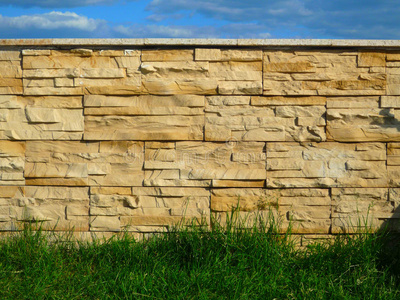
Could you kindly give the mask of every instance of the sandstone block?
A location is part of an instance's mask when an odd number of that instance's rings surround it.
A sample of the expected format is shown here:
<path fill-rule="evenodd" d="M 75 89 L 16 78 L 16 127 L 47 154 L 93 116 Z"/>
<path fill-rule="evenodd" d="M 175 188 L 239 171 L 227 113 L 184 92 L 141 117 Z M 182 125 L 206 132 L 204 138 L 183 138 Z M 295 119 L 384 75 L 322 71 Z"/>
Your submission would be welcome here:
<path fill-rule="evenodd" d="M 350 109 L 367 108 L 378 108 L 379 106 L 379 97 L 331 97 L 327 100 L 326 104 L 327 108 L 335 108 L 342 109 L 346 108 Z"/>
<path fill-rule="evenodd" d="M 284 148 L 277 143 L 269 143 L 267 146 L 267 187 L 348 187 L 386 187 L 388 182 L 386 167 L 385 151 L 384 147 L 379 147 L 379 143 L 370 144 L 370 147 L 377 146 L 374 157 L 370 156 L 368 150 L 364 149 L 357 149 L 356 144 L 325 143 L 321 144 L 310 144 L 301 146 L 295 143 L 286 143 Z M 282 153 L 286 155 L 276 155 Z"/>
<path fill-rule="evenodd" d="M 120 231 L 121 227 L 121 223 L 119 217 L 113 216 L 94 216 L 90 217 L 90 231 Z"/>
<path fill-rule="evenodd" d="M 141 60 L 144 62 L 148 62 L 148 61 L 152 62 L 165 61 L 193 61 L 194 51 L 192 50 L 143 50 L 142 53 Z"/>
<path fill-rule="evenodd" d="M 260 82 L 254 81 L 220 81 L 218 84 L 218 94 L 225 95 L 258 95 L 262 94 L 262 84 L 260 80 Z"/>
<path fill-rule="evenodd" d="M 199 140 L 203 138 L 202 126 L 205 119 L 199 116 L 188 117 L 190 116 L 180 116 L 172 119 L 167 116 L 161 116 L 154 118 L 147 116 L 107 116 L 101 117 L 89 116 L 85 116 L 85 130 L 84 139 L 87 140 Z"/>
<path fill-rule="evenodd" d="M 381 107 L 388 108 L 400 108 L 400 96 L 381 96 Z"/>
<path fill-rule="evenodd" d="M 390 214 L 394 212 L 393 204 L 388 201 L 388 188 L 361 188 L 348 188 L 338 189 L 334 188 L 332 191 L 332 202 L 333 206 L 332 213 L 333 223 L 332 232 L 354 232 L 364 227 L 373 225 L 374 229 L 381 217 L 390 217 Z"/>
<path fill-rule="evenodd" d="M 23 49 L 22 51 L 22 55 L 25 56 L 50 56 L 51 54 L 51 50 L 47 50 L 31 49 Z"/>
<path fill-rule="evenodd" d="M 76 95 L 84 95 L 82 87 L 31 87 L 33 88 L 28 87 L 24 89 L 24 95 L 38 96 L 45 95 L 58 95 L 62 96 L 63 95 L 67 96 Z M 16 92 L 14 93 L 18 93 L 20 92 Z"/>
<path fill-rule="evenodd" d="M 399 134 L 397 129 L 399 126 L 398 121 L 388 108 L 362 108 L 358 109 L 327 109 L 327 130 L 328 138 L 338 141 L 347 142 L 355 141 L 359 142 L 366 141 L 395 141 L 399 140 Z"/>
<path fill-rule="evenodd" d="M 74 68 L 118 68 L 117 63 L 113 61 L 110 57 L 97 57 L 63 56 L 53 56 L 28 56 L 24 57 L 22 65 L 24 69 L 51 69 Z"/>
<path fill-rule="evenodd" d="M 0 51 L 0 61 L 18 61 L 22 58 L 21 57 L 20 51 L 17 51 L 10 50 L 6 51 Z"/>
<path fill-rule="evenodd" d="M 210 49 L 200 48 L 196 48 L 194 53 L 196 54 L 194 56 L 196 61 L 219 61 L 222 59 L 221 50 L 219 49 Z"/>
<path fill-rule="evenodd" d="M 384 53 L 370 52 L 361 52 L 358 57 L 358 66 L 361 67 L 374 67 L 372 66 L 385 67 L 386 65 L 386 54 Z"/>
<path fill-rule="evenodd" d="M 211 79 L 196 79 L 192 81 L 184 80 L 169 80 L 152 78 L 150 79 L 144 79 L 143 84 L 144 93 L 147 93 L 157 95 L 167 95 L 184 94 L 207 95 L 212 95 L 217 94 L 217 90 L 218 84 L 215 80 Z"/>
<path fill-rule="evenodd" d="M 262 51 L 260 50 L 249 50 L 229 49 L 224 49 L 222 50 L 221 51 L 221 60 L 226 61 L 262 61 Z"/>
<path fill-rule="evenodd" d="M 77 202 L 89 200 L 89 188 L 85 187 L 57 187 L 51 186 L 47 187 L 41 186 L 29 186 L 25 187 L 25 197 L 33 198 L 37 201 L 43 201 L 51 199 L 54 200 L 62 200 L 68 202 Z"/>
<path fill-rule="evenodd" d="M 80 164 L 76 163 L 72 164 L 56 164 L 34 163 L 25 163 L 25 171 L 24 173 L 26 178 L 33 178 L 37 177 L 42 178 L 59 178 L 57 177 L 66 178 L 87 178 L 88 176 L 87 164 Z"/>
<path fill-rule="evenodd" d="M 314 105 L 319 106 L 323 106 L 327 103 L 327 99 L 324 97 L 316 97 L 318 96 L 312 97 L 269 97 L 251 96 L 251 105 L 256 106 L 284 106 L 288 105 L 303 106 L 310 106 Z"/>

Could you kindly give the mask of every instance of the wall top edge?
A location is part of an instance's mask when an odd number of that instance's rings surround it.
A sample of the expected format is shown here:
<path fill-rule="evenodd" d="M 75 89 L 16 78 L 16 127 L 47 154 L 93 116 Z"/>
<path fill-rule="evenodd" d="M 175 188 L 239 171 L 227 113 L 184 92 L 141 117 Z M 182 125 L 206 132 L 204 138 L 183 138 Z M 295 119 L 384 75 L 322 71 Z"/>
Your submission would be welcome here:
<path fill-rule="evenodd" d="M 349 47 L 400 48 L 400 40 L 362 40 L 318 39 L 149 39 L 145 38 L 143 39 L 0 39 L 0 46 L 34 46 L 38 47 L 43 46 L 229 46 L 266 47 L 330 47 Z"/>

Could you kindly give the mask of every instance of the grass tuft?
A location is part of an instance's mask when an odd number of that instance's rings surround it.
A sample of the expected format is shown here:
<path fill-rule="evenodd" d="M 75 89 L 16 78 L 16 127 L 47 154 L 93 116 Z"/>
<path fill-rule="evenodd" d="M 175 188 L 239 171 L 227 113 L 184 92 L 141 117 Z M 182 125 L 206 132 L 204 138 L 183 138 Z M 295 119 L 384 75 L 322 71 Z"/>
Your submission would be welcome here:
<path fill-rule="evenodd" d="M 274 219 L 272 213 L 266 221 L 258 216 L 250 227 L 247 220 L 241 220 L 233 213 L 227 217 L 226 224 L 222 225 L 213 220 L 213 229 L 194 223 L 189 226 L 183 225 L 171 228 L 168 233 L 157 234 L 145 240 L 137 241 L 128 234 L 114 237 L 108 240 L 88 243 L 74 241 L 70 235 L 55 236 L 53 232 L 34 230 L 28 226 L 22 231 L 0 241 L 0 299 L 6 299 L 400 299 L 400 243 L 389 231 L 375 233 L 366 232 L 354 235 L 342 234 L 329 243 L 314 243 L 302 249 L 295 246 L 289 229 L 284 235 L 279 232 L 279 220 Z"/>

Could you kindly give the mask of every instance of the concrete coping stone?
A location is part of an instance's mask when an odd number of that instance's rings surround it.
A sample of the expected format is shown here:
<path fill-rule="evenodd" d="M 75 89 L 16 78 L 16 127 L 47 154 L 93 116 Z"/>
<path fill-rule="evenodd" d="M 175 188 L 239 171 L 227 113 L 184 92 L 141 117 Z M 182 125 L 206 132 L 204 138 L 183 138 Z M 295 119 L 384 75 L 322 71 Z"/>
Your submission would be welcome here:
<path fill-rule="evenodd" d="M 157 39 L 144 38 L 140 39 L 0 39 L 0 46 L 4 47 L 7 46 L 13 47 L 20 46 L 50 47 L 48 46 L 113 46 L 117 47 L 136 46 L 178 46 L 183 47 L 187 46 L 212 47 L 220 46 L 253 47 L 331 47 L 376 48 L 400 48 L 400 40 L 365 40 L 321 39 L 175 39 Z"/>

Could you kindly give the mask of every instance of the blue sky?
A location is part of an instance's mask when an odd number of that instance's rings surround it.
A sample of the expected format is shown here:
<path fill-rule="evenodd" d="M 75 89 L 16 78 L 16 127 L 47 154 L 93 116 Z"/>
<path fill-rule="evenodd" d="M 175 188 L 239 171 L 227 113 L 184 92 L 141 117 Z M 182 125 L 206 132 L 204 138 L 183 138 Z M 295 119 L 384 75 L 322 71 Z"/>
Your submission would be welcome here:
<path fill-rule="evenodd" d="M 239 0 L 0 0 L 0 38 L 323 38 L 346 39 L 400 39 L 400 0 Z"/>

